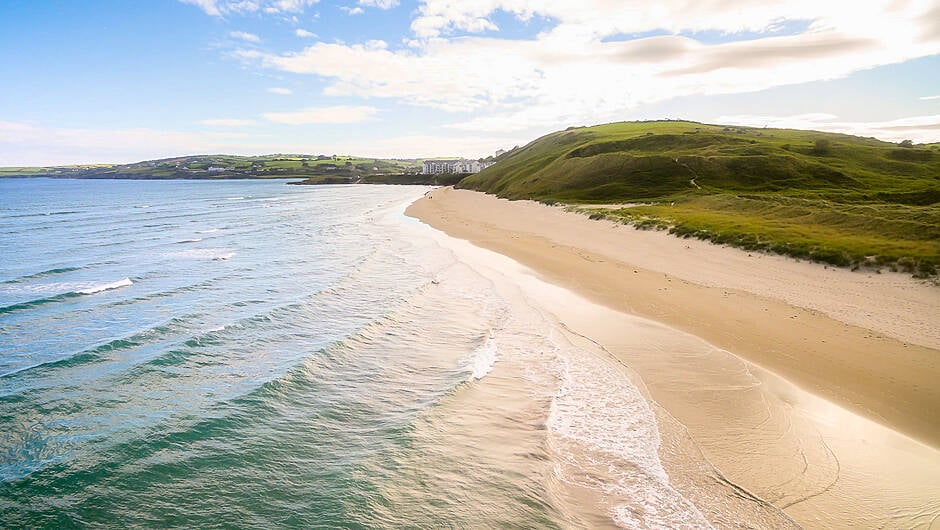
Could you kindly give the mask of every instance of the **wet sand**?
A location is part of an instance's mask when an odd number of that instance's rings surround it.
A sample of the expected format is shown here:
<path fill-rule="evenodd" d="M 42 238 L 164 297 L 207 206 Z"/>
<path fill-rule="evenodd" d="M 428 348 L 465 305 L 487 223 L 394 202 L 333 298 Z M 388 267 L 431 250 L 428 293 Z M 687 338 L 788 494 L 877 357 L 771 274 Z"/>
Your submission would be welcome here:
<path fill-rule="evenodd" d="M 654 403 L 664 434 L 664 463 L 670 462 L 668 451 L 686 435 L 719 472 L 718 479 L 780 508 L 804 526 L 904 527 L 937 525 L 940 506 L 933 489 L 940 480 L 940 425 L 935 416 L 939 406 L 940 290 L 899 275 L 862 274 L 671 237 L 661 232 L 643 232 L 535 203 L 506 201 L 474 192 L 439 189 L 410 207 L 407 213 L 448 234 L 503 254 L 534 270 L 540 277 L 579 295 L 543 300 L 573 335 L 595 342 L 636 374 Z M 695 483 L 695 473 L 683 472 L 681 462 L 669 471 L 674 481 Z"/>

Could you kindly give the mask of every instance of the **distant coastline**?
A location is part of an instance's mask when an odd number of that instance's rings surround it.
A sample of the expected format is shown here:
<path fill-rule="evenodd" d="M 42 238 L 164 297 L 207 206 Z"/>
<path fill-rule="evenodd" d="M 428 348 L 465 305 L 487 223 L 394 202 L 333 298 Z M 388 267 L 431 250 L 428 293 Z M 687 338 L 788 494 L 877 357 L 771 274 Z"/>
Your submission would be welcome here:
<path fill-rule="evenodd" d="M 420 173 L 422 166 L 422 159 L 383 159 L 344 155 L 276 154 L 260 156 L 215 155 L 193 155 L 123 164 L 101 164 L 0 168 L 0 177 L 37 177 L 93 179 L 176 180 L 180 179 L 197 180 L 275 179 L 324 177 L 356 178 L 375 175 Z"/>
<path fill-rule="evenodd" d="M 122 164 L 85 164 L 31 167 L 0 167 L 0 178 L 54 178 L 152 180 L 232 180 L 255 179 L 305 179 L 303 184 L 338 184 L 357 183 L 453 185 L 469 174 L 494 164 L 494 156 L 467 161 L 463 170 L 429 171 L 428 167 L 441 166 L 435 162 L 447 162 L 451 159 L 386 159 L 347 155 L 278 154 L 259 156 L 217 155 L 194 155 Z"/>

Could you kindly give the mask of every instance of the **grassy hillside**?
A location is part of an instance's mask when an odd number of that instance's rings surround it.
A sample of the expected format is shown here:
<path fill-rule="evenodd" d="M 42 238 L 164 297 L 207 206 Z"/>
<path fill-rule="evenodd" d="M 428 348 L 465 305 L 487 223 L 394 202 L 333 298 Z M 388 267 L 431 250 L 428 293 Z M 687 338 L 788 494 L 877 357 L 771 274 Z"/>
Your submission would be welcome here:
<path fill-rule="evenodd" d="M 417 173 L 421 168 L 421 160 L 389 160 L 345 156 L 287 155 L 280 154 L 250 157 L 227 155 L 205 155 L 189 156 L 118 165 L 96 165 L 17 168 L 0 168 L 0 177 L 22 177 L 159 179 L 207 179 L 328 177 L 346 181 L 362 177 L 379 175 Z"/>
<path fill-rule="evenodd" d="M 662 228 L 684 237 L 697 237 L 757 250 L 765 250 L 846 266 L 869 265 L 903 269 L 922 276 L 933 275 L 940 260 L 940 144 L 921 146 L 899 145 L 868 138 L 812 131 L 732 127 L 668 121 L 619 123 L 554 132 L 503 156 L 499 163 L 460 182 L 459 187 L 479 190 L 514 199 L 533 199 L 549 202 L 610 205 L 590 208 L 591 216 L 617 219 L 644 228 Z M 626 208 L 613 205 L 635 203 Z"/>

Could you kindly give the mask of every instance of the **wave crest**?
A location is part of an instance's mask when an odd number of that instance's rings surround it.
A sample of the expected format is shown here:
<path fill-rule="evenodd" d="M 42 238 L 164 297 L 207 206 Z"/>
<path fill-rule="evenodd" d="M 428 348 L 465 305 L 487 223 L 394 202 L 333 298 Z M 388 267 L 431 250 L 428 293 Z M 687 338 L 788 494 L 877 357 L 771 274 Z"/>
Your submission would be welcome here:
<path fill-rule="evenodd" d="M 128 278 L 124 278 L 124 279 L 114 282 L 75 291 L 76 293 L 85 295 L 98 293 L 103 291 L 115 289 L 132 285 L 134 283 Z"/>

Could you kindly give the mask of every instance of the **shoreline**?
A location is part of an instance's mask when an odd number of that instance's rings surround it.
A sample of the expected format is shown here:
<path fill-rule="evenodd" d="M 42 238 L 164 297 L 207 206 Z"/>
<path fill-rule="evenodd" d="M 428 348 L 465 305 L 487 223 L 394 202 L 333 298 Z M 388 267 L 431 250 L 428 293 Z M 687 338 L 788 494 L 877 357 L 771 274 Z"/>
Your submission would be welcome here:
<path fill-rule="evenodd" d="M 445 233 L 508 256 L 555 283 L 607 307 L 660 322 L 703 339 L 783 377 L 798 386 L 910 436 L 934 448 L 940 448 L 940 425 L 930 413 L 940 409 L 940 387 L 934 384 L 940 372 L 940 315 L 940 290 L 900 275 L 866 275 L 772 255 L 761 255 L 705 242 L 681 239 L 661 232 L 641 231 L 529 201 L 510 201 L 471 191 L 440 188 L 410 206 L 405 213 Z M 857 363 L 858 355 L 866 355 L 866 363 Z"/>
<path fill-rule="evenodd" d="M 938 374 L 935 327 L 940 301 L 936 289 L 897 275 L 877 278 L 767 255 L 749 256 L 746 252 L 601 221 L 529 201 L 512 202 L 475 192 L 440 188 L 409 206 L 405 213 L 446 234 L 509 257 L 546 281 L 587 301 L 586 305 L 560 298 L 546 304 L 571 331 L 597 343 L 639 376 L 653 403 L 680 425 L 725 480 L 772 503 L 802 524 L 829 526 L 842 523 L 869 526 L 890 521 L 903 506 L 930 518 L 940 510 L 932 500 L 931 487 L 940 476 L 937 451 L 940 429 L 931 416 L 940 403 L 940 390 L 931 384 Z M 883 301 L 882 306 L 869 305 L 858 315 L 859 303 Z"/>

